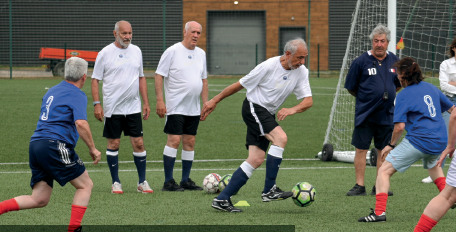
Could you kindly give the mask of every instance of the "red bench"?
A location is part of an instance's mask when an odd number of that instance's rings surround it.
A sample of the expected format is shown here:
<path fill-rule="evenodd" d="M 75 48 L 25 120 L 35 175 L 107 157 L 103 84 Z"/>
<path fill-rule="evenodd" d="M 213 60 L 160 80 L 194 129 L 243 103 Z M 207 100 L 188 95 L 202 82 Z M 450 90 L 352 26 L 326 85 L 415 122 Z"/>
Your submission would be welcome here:
<path fill-rule="evenodd" d="M 41 48 L 39 56 L 40 60 L 48 60 L 51 62 L 48 66 L 48 70 L 52 70 L 53 76 L 64 76 L 64 72 L 65 60 L 71 57 L 79 57 L 89 62 L 89 65 L 92 66 L 94 65 L 98 52 L 94 51 L 86 51 L 82 50 L 66 49 L 66 57 L 65 54 L 65 49 L 55 48 Z"/>

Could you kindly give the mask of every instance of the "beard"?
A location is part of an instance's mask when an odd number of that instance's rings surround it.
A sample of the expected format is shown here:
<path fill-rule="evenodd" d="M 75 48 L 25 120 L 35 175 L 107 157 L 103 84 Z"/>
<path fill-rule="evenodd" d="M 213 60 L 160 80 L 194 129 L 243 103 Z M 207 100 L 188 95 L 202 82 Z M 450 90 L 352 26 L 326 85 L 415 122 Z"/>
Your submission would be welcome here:
<path fill-rule="evenodd" d="M 300 67 L 300 65 L 296 67 L 293 66 L 291 62 L 291 58 L 290 60 L 288 60 L 287 64 L 288 62 L 288 66 L 291 70 L 295 70 Z"/>
<path fill-rule="evenodd" d="M 117 38 L 116 38 L 119 43 L 122 47 L 122 48 L 126 48 L 131 44 L 132 38 L 130 39 L 126 39 L 122 41 L 123 40 L 119 37 L 121 36 L 117 36 Z"/>

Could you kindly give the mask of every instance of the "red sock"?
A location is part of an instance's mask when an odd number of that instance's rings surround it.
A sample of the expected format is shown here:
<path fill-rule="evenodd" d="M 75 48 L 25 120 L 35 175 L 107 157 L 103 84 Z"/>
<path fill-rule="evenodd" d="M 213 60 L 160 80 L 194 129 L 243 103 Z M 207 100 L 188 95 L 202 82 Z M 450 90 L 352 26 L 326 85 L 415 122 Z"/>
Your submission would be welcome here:
<path fill-rule="evenodd" d="M 69 232 L 71 232 L 80 227 L 84 215 L 87 208 L 82 206 L 72 205 L 71 217 L 70 222 L 68 229 Z"/>
<path fill-rule="evenodd" d="M 431 231 L 431 230 L 438 222 L 434 220 L 423 214 L 422 215 L 419 221 L 414 230 L 414 232 L 427 232 Z"/>
<path fill-rule="evenodd" d="M 434 182 L 439 190 L 440 192 L 445 188 L 446 182 L 446 178 L 444 177 L 440 177 L 435 180 L 434 181 Z"/>
<path fill-rule="evenodd" d="M 388 194 L 386 193 L 378 193 L 380 194 L 376 194 L 376 198 L 375 213 L 376 215 L 380 215 L 384 212 L 386 211 L 386 207 L 388 196 Z"/>
<path fill-rule="evenodd" d="M 12 211 L 17 211 L 19 210 L 19 206 L 17 202 L 13 197 L 12 199 L 6 200 L 2 202 L 0 202 L 0 215 L 7 212 Z"/>

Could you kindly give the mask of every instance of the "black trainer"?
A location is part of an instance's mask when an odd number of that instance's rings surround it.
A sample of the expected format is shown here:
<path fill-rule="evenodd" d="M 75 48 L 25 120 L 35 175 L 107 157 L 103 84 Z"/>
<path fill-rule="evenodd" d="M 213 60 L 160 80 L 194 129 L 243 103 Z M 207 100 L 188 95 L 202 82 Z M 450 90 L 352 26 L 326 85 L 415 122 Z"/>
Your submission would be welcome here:
<path fill-rule="evenodd" d="M 164 184 L 163 188 L 160 190 L 165 191 L 184 191 L 185 189 L 180 186 L 176 183 L 174 179 L 172 179 L 170 180 Z"/>
<path fill-rule="evenodd" d="M 199 186 L 196 185 L 194 181 L 192 181 L 189 177 L 187 182 L 180 182 L 180 187 L 184 188 L 186 190 L 203 190 L 203 188 Z"/>
<path fill-rule="evenodd" d="M 371 214 L 365 217 L 361 217 L 358 221 L 359 222 L 386 222 L 386 215 L 384 211 L 381 215 L 376 215 L 375 212 L 375 210 L 371 208 Z"/>
<path fill-rule="evenodd" d="M 374 185 L 370 194 L 371 195 L 376 195 L 376 186 Z M 393 192 L 392 191 L 388 191 L 388 196 L 393 196 Z"/>
<path fill-rule="evenodd" d="M 262 198 L 263 202 L 268 202 L 278 200 L 283 200 L 288 198 L 292 196 L 294 194 L 291 192 L 285 192 L 283 191 L 275 185 L 274 185 L 268 193 L 262 193 Z"/>
<path fill-rule="evenodd" d="M 349 196 L 359 196 L 366 195 L 366 193 L 365 186 L 361 186 L 356 183 L 354 187 L 348 191 L 346 195 Z"/>
<path fill-rule="evenodd" d="M 215 197 L 212 203 L 212 207 L 219 210 L 229 212 L 242 212 L 242 210 L 234 207 L 231 201 L 231 199 L 227 200 L 219 200 L 216 198 Z"/>
<path fill-rule="evenodd" d="M 73 231 L 75 232 L 82 232 L 82 226 L 78 227 L 78 228 Z"/>

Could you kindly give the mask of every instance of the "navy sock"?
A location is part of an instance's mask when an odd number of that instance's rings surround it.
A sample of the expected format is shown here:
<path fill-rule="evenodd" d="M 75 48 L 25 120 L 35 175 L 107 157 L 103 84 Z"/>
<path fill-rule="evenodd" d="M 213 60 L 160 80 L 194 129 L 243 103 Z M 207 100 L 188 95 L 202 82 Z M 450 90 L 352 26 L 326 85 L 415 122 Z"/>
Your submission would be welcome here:
<path fill-rule="evenodd" d="M 145 180 L 146 172 L 146 151 L 142 152 L 133 152 L 134 160 L 137 170 L 139 179 L 139 182 L 137 183 L 143 183 L 146 179 Z"/>
<path fill-rule="evenodd" d="M 234 193 L 238 192 L 241 187 L 245 185 L 249 178 L 246 174 L 242 169 L 240 166 L 233 174 L 231 179 L 229 183 L 225 188 L 216 198 L 219 200 L 228 200 Z"/>
<path fill-rule="evenodd" d="M 163 155 L 165 178 L 165 183 L 172 179 L 173 179 L 173 170 L 176 157 L 171 157 L 166 155 Z"/>
<path fill-rule="evenodd" d="M 264 188 L 263 193 L 267 193 L 276 183 L 276 179 L 279 169 L 279 167 L 282 161 L 282 158 L 276 157 L 269 154 L 267 155 L 266 168 L 266 173 L 265 184 Z"/>
<path fill-rule="evenodd" d="M 117 182 L 121 183 L 118 175 L 118 155 L 118 150 L 115 150 L 107 149 L 107 153 L 116 154 L 114 155 L 107 155 L 107 161 L 110 171 L 112 179 L 112 183 Z"/>
<path fill-rule="evenodd" d="M 187 182 L 189 177 L 192 166 L 193 161 L 191 160 L 182 160 L 182 178 L 181 182 Z"/>

